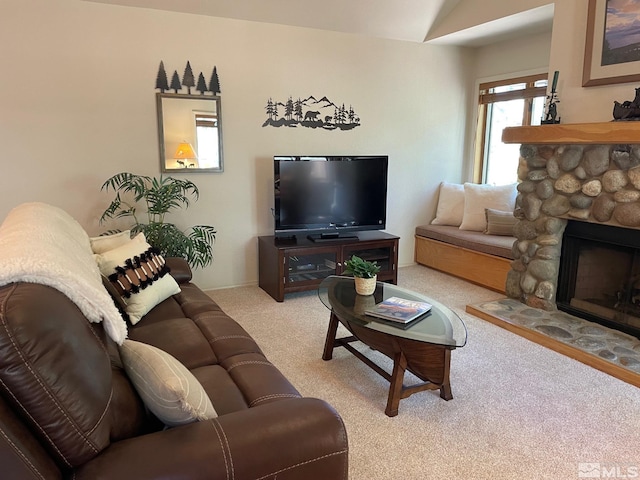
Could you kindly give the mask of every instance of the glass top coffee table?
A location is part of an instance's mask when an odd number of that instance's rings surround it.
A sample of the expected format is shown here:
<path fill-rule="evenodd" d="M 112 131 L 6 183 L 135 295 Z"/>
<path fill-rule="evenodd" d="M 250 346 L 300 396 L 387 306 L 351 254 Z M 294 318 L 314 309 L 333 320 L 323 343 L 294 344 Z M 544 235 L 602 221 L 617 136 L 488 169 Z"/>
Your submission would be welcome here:
<path fill-rule="evenodd" d="M 430 298 L 388 283 L 378 282 L 372 295 L 364 296 L 356 294 L 353 277 L 329 276 L 319 285 L 318 296 L 323 303 L 331 312 L 322 360 L 331 360 L 334 347 L 344 347 L 391 383 L 385 413 L 389 416 L 397 416 L 400 400 L 420 391 L 440 389 L 440 398 L 447 400 L 453 399 L 449 377 L 451 351 L 466 344 L 467 330 L 461 319 L 449 308 Z M 392 296 L 411 300 L 426 301 L 432 305 L 431 312 L 405 326 L 365 315 L 365 310 Z M 394 363 L 392 374 L 388 373 L 350 344 L 355 341 L 359 341 L 391 358 Z M 424 382 L 408 386 L 403 385 L 404 373 L 408 370 Z M 336 338 L 338 323 L 344 325 L 352 335 L 347 337 Z"/>

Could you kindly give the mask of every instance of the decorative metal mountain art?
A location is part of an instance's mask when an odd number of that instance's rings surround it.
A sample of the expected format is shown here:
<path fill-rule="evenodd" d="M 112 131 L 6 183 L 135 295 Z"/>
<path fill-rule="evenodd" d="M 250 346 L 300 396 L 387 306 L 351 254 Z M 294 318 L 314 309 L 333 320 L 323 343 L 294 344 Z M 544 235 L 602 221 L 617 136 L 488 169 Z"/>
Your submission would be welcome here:
<path fill-rule="evenodd" d="M 344 102 L 340 107 L 325 96 L 318 100 L 312 95 L 303 100 L 299 98 L 294 101 L 291 96 L 286 102 L 275 101 L 270 97 L 265 108 L 267 117 L 262 126 L 283 127 L 294 127 L 320 128 L 328 130 L 350 130 L 360 125 L 360 119 L 351 105 L 346 109 Z"/>

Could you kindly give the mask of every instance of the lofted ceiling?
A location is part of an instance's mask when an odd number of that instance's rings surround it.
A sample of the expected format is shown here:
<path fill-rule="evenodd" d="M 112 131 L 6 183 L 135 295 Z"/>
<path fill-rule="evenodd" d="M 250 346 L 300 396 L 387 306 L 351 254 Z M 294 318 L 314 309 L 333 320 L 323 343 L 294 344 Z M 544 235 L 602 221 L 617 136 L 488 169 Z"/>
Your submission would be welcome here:
<path fill-rule="evenodd" d="M 320 2 L 313 0 L 83 0 L 92 2 L 220 17 L 357 34 L 396 40 L 477 47 L 508 39 L 551 30 L 553 15 L 553 4 L 524 12 L 461 31 L 438 37 L 429 36 L 434 27 L 457 6 L 461 0 L 324 0 Z"/>

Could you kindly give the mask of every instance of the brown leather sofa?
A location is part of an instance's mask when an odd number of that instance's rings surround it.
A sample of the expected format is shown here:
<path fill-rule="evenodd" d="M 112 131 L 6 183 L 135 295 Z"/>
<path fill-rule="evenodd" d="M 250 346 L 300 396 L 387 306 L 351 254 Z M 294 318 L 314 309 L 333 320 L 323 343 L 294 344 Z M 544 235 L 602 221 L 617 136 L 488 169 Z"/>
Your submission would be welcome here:
<path fill-rule="evenodd" d="M 219 414 L 217 418 L 166 429 L 146 408 L 124 371 L 117 345 L 105 334 L 102 324 L 89 323 L 73 302 L 56 290 L 40 284 L 15 283 L 0 287 L 0 478 L 7 479 L 230 479 L 313 480 L 346 479 L 348 475 L 348 448 L 345 427 L 337 412 L 321 399 L 302 398 L 288 380 L 268 361 L 250 335 L 191 282 L 191 273 L 186 263 L 172 260 L 171 271 L 183 290 L 153 308 L 138 324 L 129 327 L 129 338 L 161 348 L 181 361 L 202 384 Z"/>

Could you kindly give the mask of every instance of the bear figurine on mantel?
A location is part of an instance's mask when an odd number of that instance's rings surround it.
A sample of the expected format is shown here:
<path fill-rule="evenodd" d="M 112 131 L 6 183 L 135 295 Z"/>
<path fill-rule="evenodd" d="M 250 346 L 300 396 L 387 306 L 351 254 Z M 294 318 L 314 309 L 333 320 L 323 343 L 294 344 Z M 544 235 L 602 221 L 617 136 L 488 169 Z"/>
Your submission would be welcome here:
<path fill-rule="evenodd" d="M 640 88 L 635 88 L 635 97 L 633 101 L 625 101 L 622 103 L 614 101 L 613 117 L 615 121 L 635 121 L 640 120 Z"/>

